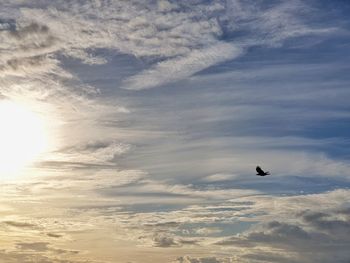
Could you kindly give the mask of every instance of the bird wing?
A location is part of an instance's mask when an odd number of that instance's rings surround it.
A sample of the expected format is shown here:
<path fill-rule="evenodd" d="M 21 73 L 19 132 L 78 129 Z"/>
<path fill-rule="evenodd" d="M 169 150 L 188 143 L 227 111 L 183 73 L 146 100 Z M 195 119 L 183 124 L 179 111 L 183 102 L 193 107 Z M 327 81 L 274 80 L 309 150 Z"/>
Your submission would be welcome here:
<path fill-rule="evenodd" d="M 258 174 L 263 173 L 265 172 L 259 167 L 261 166 L 257 166 L 256 169 L 257 173 L 260 173 Z"/>

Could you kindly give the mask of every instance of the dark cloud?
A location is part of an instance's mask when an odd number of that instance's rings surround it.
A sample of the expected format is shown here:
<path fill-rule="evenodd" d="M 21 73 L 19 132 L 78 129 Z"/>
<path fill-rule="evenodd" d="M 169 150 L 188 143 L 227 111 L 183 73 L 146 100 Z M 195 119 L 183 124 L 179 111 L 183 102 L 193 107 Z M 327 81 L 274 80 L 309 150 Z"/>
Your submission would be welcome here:
<path fill-rule="evenodd" d="M 153 238 L 155 248 L 156 247 L 167 247 L 178 246 L 178 245 L 175 241 L 173 237 L 162 235 L 158 235 Z"/>
<path fill-rule="evenodd" d="M 168 228 L 172 228 L 177 227 L 181 225 L 181 223 L 173 221 L 171 222 L 163 222 L 151 223 L 147 223 L 142 226 L 149 227 L 158 227 L 162 228 L 163 227 Z"/>
<path fill-rule="evenodd" d="M 191 238 L 186 238 L 188 239 L 182 238 L 176 238 L 172 236 L 168 236 L 165 234 L 157 234 L 157 235 L 153 237 L 153 245 L 156 247 L 164 247 L 162 248 L 171 247 L 177 247 L 185 245 L 197 245 L 199 241 L 199 240 Z M 140 237 L 141 239 L 145 237 Z"/>
<path fill-rule="evenodd" d="M 242 255 L 242 258 L 247 259 L 250 261 L 259 262 L 270 262 L 270 263 L 274 262 L 281 263 L 279 262 L 288 263 L 299 263 L 301 262 L 291 258 L 289 258 L 283 255 L 279 254 L 270 253 L 265 251 L 261 251 L 263 252 L 259 254 L 246 254 Z"/>
<path fill-rule="evenodd" d="M 302 219 L 307 223 L 317 230 L 323 232 L 327 233 L 336 239 L 346 238 L 350 236 L 350 216 L 348 215 L 346 210 L 341 210 L 331 213 L 324 213 L 308 211 L 301 213 Z M 344 215 L 344 211 L 345 211 L 345 218 Z"/>
<path fill-rule="evenodd" d="M 32 228 L 36 227 L 36 225 L 31 223 L 24 222 L 12 221 L 4 221 L 1 223 L 11 226 L 21 228 Z"/>
<path fill-rule="evenodd" d="M 281 238 L 285 238 L 285 237 L 289 238 L 304 239 L 308 239 L 309 237 L 308 233 L 298 226 L 285 223 L 281 223 L 277 221 L 273 221 L 269 223 L 268 222 L 267 228 L 271 230 L 271 233 L 273 236 L 277 236 Z"/>
<path fill-rule="evenodd" d="M 47 26 L 38 24 L 39 23 L 32 23 L 28 25 L 21 28 L 17 28 L 14 30 L 10 30 L 10 35 L 20 40 L 34 34 L 40 34 L 44 35 L 48 34 L 49 30 L 49 29 Z"/>
<path fill-rule="evenodd" d="M 48 62 L 48 58 L 47 55 L 40 55 L 36 56 L 19 58 L 14 58 L 7 60 L 5 64 L 1 65 L 0 66 L 0 72 L 6 72 L 7 74 L 11 74 L 15 75 L 21 73 L 21 74 L 25 73 L 29 73 L 33 72 L 36 68 L 46 67 Z"/>
<path fill-rule="evenodd" d="M 55 238 L 60 238 L 64 235 L 53 233 L 47 233 L 47 236 Z"/>
<path fill-rule="evenodd" d="M 9 35 L 15 39 L 19 42 L 19 49 L 27 51 L 38 49 L 46 49 L 51 47 L 55 45 L 57 39 L 53 36 L 51 34 L 48 27 L 46 25 L 42 25 L 37 23 L 32 23 L 28 25 L 18 29 L 9 31 Z"/>
<path fill-rule="evenodd" d="M 45 252 L 51 249 L 48 247 L 49 243 L 45 242 L 35 242 L 33 243 L 17 243 L 16 245 L 18 249 L 23 250 L 31 250 L 41 252 Z"/>
<path fill-rule="evenodd" d="M 198 244 L 199 240 L 193 239 L 181 239 L 177 241 L 179 242 L 178 243 L 182 244 L 183 245 L 194 245 Z"/>
<path fill-rule="evenodd" d="M 246 254 L 241 256 L 260 262 L 312 262 L 347 262 L 350 258 L 350 253 L 348 246 L 350 243 L 350 223 L 349 218 L 344 218 L 342 212 L 338 211 L 306 211 L 296 214 L 294 219 L 295 223 L 275 221 L 268 222 L 257 229 L 240 236 L 234 236 L 222 240 L 216 243 L 216 245 L 249 248 L 253 251 L 257 250 L 260 252 Z M 268 250 L 274 250 L 277 249 L 284 252 L 282 258 L 280 253 L 269 253 Z M 262 248 L 265 248 L 262 253 Z"/>
<path fill-rule="evenodd" d="M 67 255 L 74 255 L 79 254 L 79 251 L 75 250 L 69 250 L 52 247 L 49 242 L 21 242 L 16 244 L 16 249 L 19 251 L 27 251 L 27 250 L 36 252 L 47 253 L 52 253 L 58 255 L 66 254 Z"/>
<path fill-rule="evenodd" d="M 16 262 L 25 263 L 76 263 L 102 263 L 104 262 L 85 259 L 87 260 L 74 260 L 60 259 L 55 256 L 44 255 L 41 251 L 33 251 L 27 250 L 29 251 L 18 250 L 14 251 L 0 250 L 0 262 L 5 263 L 12 263 Z"/>

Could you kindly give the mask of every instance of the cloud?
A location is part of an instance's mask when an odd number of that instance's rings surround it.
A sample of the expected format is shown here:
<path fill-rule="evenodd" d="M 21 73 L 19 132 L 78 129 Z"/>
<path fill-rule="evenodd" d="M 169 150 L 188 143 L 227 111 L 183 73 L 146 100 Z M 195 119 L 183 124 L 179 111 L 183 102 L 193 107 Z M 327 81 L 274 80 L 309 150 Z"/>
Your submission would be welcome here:
<path fill-rule="evenodd" d="M 32 228 L 36 227 L 36 225 L 31 223 L 24 222 L 12 221 L 3 221 L 2 223 L 6 224 L 7 225 L 19 228 Z"/>
<path fill-rule="evenodd" d="M 205 177 L 204 179 L 203 177 L 203 181 L 208 182 L 214 182 L 227 181 L 235 179 L 238 176 L 234 174 L 230 174 L 218 173 L 217 174 L 213 174 Z"/>
<path fill-rule="evenodd" d="M 166 248 L 171 247 L 176 247 L 185 246 L 196 245 L 198 244 L 198 240 L 196 239 L 190 238 L 179 238 L 175 239 L 174 237 L 164 234 L 156 234 L 153 238 L 153 246 L 158 247 Z"/>
<path fill-rule="evenodd" d="M 233 1 L 223 1 L 220 3 L 210 4 L 200 1 L 203 6 L 201 12 L 208 16 L 208 10 L 216 10 L 213 13 L 218 28 L 217 33 L 214 38 L 217 43 L 210 38 L 205 49 L 198 47 L 193 48 L 189 46 L 190 51 L 183 54 L 178 54 L 178 57 L 168 59 L 160 62 L 151 68 L 144 71 L 126 80 L 124 84 L 126 88 L 139 90 L 163 85 L 172 82 L 186 78 L 206 68 L 225 61 L 234 59 L 245 53 L 245 50 L 252 46 L 263 45 L 276 46 L 280 45 L 289 38 L 312 34 L 317 35 L 331 32 L 333 29 L 322 28 L 320 29 L 309 27 L 299 19 L 300 13 L 308 13 L 311 9 L 300 1 L 284 2 L 269 8 L 267 3 L 255 4 L 235 0 Z M 196 14 L 194 16 L 191 12 L 185 13 L 191 22 L 186 21 L 188 27 L 197 30 L 202 25 L 190 19 L 201 17 L 195 10 L 190 10 Z M 190 33 L 198 38 L 192 40 L 201 43 L 201 38 L 194 30 Z M 242 35 L 236 39 L 228 36 L 226 42 L 223 31 L 227 36 Z M 172 18 L 172 12 L 167 16 Z"/>
<path fill-rule="evenodd" d="M 61 234 L 51 233 L 47 233 L 47 236 L 55 238 L 60 238 L 64 235 Z"/>
<path fill-rule="evenodd" d="M 159 247 L 167 247 L 176 246 L 178 245 L 172 237 L 163 235 L 158 235 L 153 238 L 154 244 L 154 246 Z"/>
<path fill-rule="evenodd" d="M 294 263 L 301 262 L 296 259 L 292 257 L 288 256 L 283 253 L 277 254 L 279 253 L 272 253 L 261 250 L 259 254 L 258 253 L 254 254 L 255 253 L 249 254 L 249 253 L 242 255 L 242 260 L 244 260 L 248 262 L 255 262 L 253 263 L 260 262 L 273 262 L 280 263 L 278 262 L 289 263 Z"/>
<path fill-rule="evenodd" d="M 348 237 L 350 233 L 350 216 L 345 213 L 344 215 L 343 210 L 340 210 L 329 213 L 312 211 L 305 211 L 300 214 L 303 220 L 316 230 L 322 232 L 326 233 L 335 237 L 339 239 Z"/>
<path fill-rule="evenodd" d="M 49 250 L 48 243 L 44 242 L 37 242 L 33 243 L 17 243 L 17 248 L 21 250 L 31 250 L 41 252 L 45 252 Z"/>
<path fill-rule="evenodd" d="M 295 244 L 299 242 L 305 242 L 305 240 L 309 240 L 310 238 L 309 234 L 299 226 L 291 224 L 283 223 L 276 221 L 271 221 L 266 224 L 263 232 L 252 232 L 248 234 L 247 238 L 248 242 L 245 243 L 247 247 L 267 244 L 283 247 L 286 243 Z M 241 245 L 245 247 L 244 238 L 236 237 L 231 238 L 218 242 L 215 244 L 224 246 L 231 245 Z"/>
<path fill-rule="evenodd" d="M 196 189 L 191 185 L 175 184 L 149 179 L 146 177 L 127 185 L 121 185 L 120 188 L 117 184 L 115 188 L 101 188 L 99 193 L 109 196 L 125 196 L 129 198 L 141 196 L 148 197 L 162 197 L 162 199 L 158 201 L 158 204 L 169 201 L 167 198 L 173 199 L 176 203 L 176 198 L 182 198 L 190 203 L 196 202 L 199 200 L 225 200 L 231 198 L 237 198 L 237 197 L 254 195 L 261 193 L 258 191 L 243 189 Z M 141 199 L 142 202 L 153 202 L 153 199 Z"/>
<path fill-rule="evenodd" d="M 259 45 L 278 45 L 289 38 L 313 34 L 320 35 L 331 32 L 333 28 L 311 28 L 300 17 L 300 13 L 309 14 L 312 9 L 301 1 L 281 2 L 271 7 L 264 1 L 258 4 L 236 0 L 221 1 L 213 3 L 202 0 L 191 3 L 176 3 L 165 1 L 150 1 L 140 2 L 134 1 L 97 2 L 88 0 L 83 5 L 62 1 L 56 2 L 49 8 L 41 8 L 33 4 L 21 8 L 19 13 L 14 11 L 19 8 L 15 4 L 13 8 L 6 11 L 17 15 L 17 24 L 10 22 L 2 22 L 3 46 L 12 51 L 2 56 L 3 63 L 17 64 L 22 66 L 2 65 L 3 69 L 17 71 L 21 68 L 26 71 L 28 60 L 34 61 L 34 57 L 45 57 L 45 64 L 52 65 L 52 70 L 58 71 L 60 68 L 53 58 L 59 54 L 76 58 L 87 64 L 102 64 L 108 62 L 106 58 L 97 54 L 94 50 L 105 49 L 143 58 L 149 58 L 154 61 L 148 68 L 124 80 L 123 88 L 138 90 L 155 87 L 183 79 L 211 66 L 233 59 L 243 54 L 249 47 Z M 49 72 L 49 68 L 41 67 L 41 72 Z"/>
<path fill-rule="evenodd" d="M 288 197 L 275 200 L 278 204 L 281 200 L 287 207 L 279 206 L 278 211 L 270 211 L 273 213 L 268 213 L 268 219 L 255 226 L 245 233 L 220 240 L 215 244 L 219 246 L 228 246 L 234 248 L 242 248 L 249 249 L 249 253 L 241 257 L 257 260 L 257 262 L 264 262 L 270 257 L 272 262 L 328 262 L 334 260 L 337 262 L 345 262 L 349 259 L 350 255 L 346 247 L 349 242 L 349 218 L 341 212 L 345 199 L 338 199 L 349 191 L 335 191 L 326 194 L 312 195 L 300 197 Z M 335 206 L 330 206 L 324 201 L 322 208 L 318 205 L 320 200 L 331 199 Z M 287 206 L 293 203 L 293 199 L 306 200 L 305 204 L 297 203 L 291 208 Z M 276 248 L 282 253 L 284 258 L 280 258 L 279 252 L 275 253 Z"/>
<path fill-rule="evenodd" d="M 310 27 L 309 23 L 314 17 L 313 13 L 317 10 L 312 5 L 306 4 L 305 1 L 296 0 L 294 1 L 277 1 L 277 3 L 270 6 L 268 1 L 261 1 L 259 5 L 253 5 L 253 1 L 227 1 L 227 15 L 234 14 L 227 18 L 229 27 L 231 31 L 245 30 L 251 33 L 243 36 L 252 44 L 256 44 L 256 43 L 273 46 L 280 45 L 286 40 L 293 37 L 314 35 L 321 34 L 326 34 L 331 32 L 335 29 L 333 28 L 318 26 Z M 302 15 L 309 14 L 308 20 Z"/>
<path fill-rule="evenodd" d="M 98 94 L 98 90 L 92 86 L 86 85 L 79 80 L 79 78 L 67 70 L 62 64 L 62 57 L 59 58 L 65 45 L 52 29 L 42 21 L 35 21 L 32 19 L 26 19 L 23 13 L 15 11 L 18 7 L 15 3 L 6 5 L 6 14 L 0 13 L 0 15 L 7 16 L 14 16 L 10 19 L 0 21 L 2 28 L 0 32 L 0 47 L 2 51 L 0 55 L 0 74 L 1 78 L 0 87 L 0 92 L 9 99 L 24 102 L 28 104 L 48 104 L 38 108 L 38 111 L 47 113 L 48 105 L 55 110 L 55 114 L 62 116 L 69 112 L 71 117 L 77 113 L 71 110 L 73 104 L 76 111 L 84 112 L 91 112 L 92 105 L 97 103 L 92 103 L 92 98 Z M 31 4 L 26 7 L 30 9 Z"/>
<path fill-rule="evenodd" d="M 223 231 L 223 230 L 217 227 L 203 227 L 205 228 L 201 228 L 195 229 L 195 233 L 202 236 L 209 236 L 215 234 L 222 233 Z"/>
<path fill-rule="evenodd" d="M 0 259 L 4 262 L 18 262 L 29 263 L 33 262 L 40 263 L 49 263 L 47 262 L 54 263 L 103 263 L 102 261 L 86 260 L 72 260 L 60 259 L 55 256 L 49 256 L 43 255 L 34 251 L 33 252 L 29 251 L 12 251 L 0 250 Z"/>
<path fill-rule="evenodd" d="M 243 53 L 242 49 L 233 45 L 226 43 L 219 43 L 219 44 L 210 46 L 210 47 L 200 50 L 195 50 L 185 57 L 171 59 L 158 63 L 156 66 L 128 79 L 124 82 L 125 88 L 136 90 L 145 89 L 163 85 L 192 76 L 194 74 L 208 67 L 237 57 Z"/>
<path fill-rule="evenodd" d="M 182 263 L 228 263 L 233 261 L 229 258 L 225 258 L 209 257 L 203 257 L 199 258 L 188 256 L 185 256 L 177 258 L 175 262 Z"/>
<path fill-rule="evenodd" d="M 348 190 L 340 190 L 327 193 L 299 196 L 259 196 L 236 198 L 223 204 L 212 204 L 188 206 L 180 209 L 176 208 L 171 211 L 154 211 L 125 213 L 121 212 L 116 215 L 118 225 L 128 229 L 128 238 L 137 240 L 142 243 L 164 248 L 194 246 L 198 249 L 210 249 L 218 262 L 230 262 L 234 260 L 241 262 L 329 262 L 333 257 L 340 262 L 345 262 L 349 255 L 346 245 L 349 241 L 348 226 L 349 215 L 348 210 L 343 208 L 346 204 Z M 217 226 L 225 227 L 221 229 L 221 236 L 210 236 L 200 230 L 200 239 L 192 237 L 194 233 L 188 230 L 193 229 L 203 229 L 203 226 Z M 239 226 L 231 223 L 244 221 L 252 223 L 248 229 L 242 230 L 237 234 L 227 238 L 227 229 Z M 177 260 L 193 260 L 193 262 L 201 262 L 208 257 L 204 252 L 200 258 L 193 256 L 184 257 Z M 232 255 L 231 257 L 223 256 L 223 251 L 225 255 Z M 319 206 L 320 201 L 324 206 Z M 339 234 L 342 230 L 345 234 Z"/>
<path fill-rule="evenodd" d="M 40 165 L 44 167 L 47 166 L 54 167 L 60 169 L 63 163 L 72 167 L 80 168 L 89 167 L 110 167 L 114 166 L 117 159 L 124 154 L 129 151 L 130 145 L 113 141 L 109 142 L 94 141 L 90 141 L 82 144 L 76 144 L 67 148 L 61 149 L 56 152 L 50 154 L 42 160 Z"/>
<path fill-rule="evenodd" d="M 231 114 L 227 125 L 229 129 L 239 133 L 238 135 L 227 134 L 226 130 L 222 132 L 216 128 L 221 124 L 225 127 L 226 123 L 213 121 L 207 125 L 202 123 L 200 117 L 196 116 L 191 117 L 186 115 L 188 119 L 176 124 L 191 133 L 182 135 L 170 135 L 163 139 L 160 135 L 157 139 L 144 141 L 143 147 L 138 147 L 138 151 L 134 151 L 132 155 L 125 159 L 126 163 L 137 165 L 142 169 L 146 170 L 156 178 L 162 178 L 162 175 L 167 174 L 174 184 L 186 182 L 189 178 L 193 179 L 192 183 L 204 185 L 221 183 L 225 181 L 230 182 L 232 187 L 236 187 L 240 180 L 258 180 L 251 176 L 255 171 L 255 165 L 260 164 L 279 177 L 274 179 L 274 183 L 283 183 L 293 177 L 309 177 L 316 176 L 315 180 L 329 177 L 346 181 L 349 173 L 349 165 L 344 161 L 330 155 L 322 150 L 331 145 L 342 148 L 345 142 L 341 139 L 334 139 L 330 140 L 283 136 L 283 131 L 279 131 L 272 125 L 269 130 L 277 133 L 267 136 L 245 136 L 245 127 L 254 134 L 259 131 L 259 124 L 251 123 L 250 119 L 244 121 L 236 120 L 236 116 Z M 173 127 L 167 127 L 167 120 L 159 120 L 161 128 L 169 132 Z M 243 113 L 239 112 L 238 118 L 242 117 Z M 158 154 L 151 156 L 150 152 Z"/>
<path fill-rule="evenodd" d="M 297 225 L 275 221 L 271 221 L 264 226 L 261 231 L 253 231 L 246 235 L 238 237 L 234 237 L 216 243 L 217 245 L 222 246 L 244 247 L 253 251 L 257 248 L 261 250 L 264 246 L 267 251 L 273 251 L 274 249 L 278 249 L 282 250 L 288 259 L 288 257 L 295 258 L 294 262 L 329 262 L 332 258 L 338 262 L 346 262 L 350 255 L 346 248 L 346 244 L 350 241 L 346 239 L 340 239 L 334 236 L 325 235 L 322 230 L 318 232 L 307 230 L 308 225 L 302 227 Z M 257 251 L 255 255 L 256 260 L 264 262 L 265 261 L 264 257 L 258 257 L 262 254 L 264 256 L 263 252 Z M 249 257 L 253 258 L 254 253 L 249 253 Z M 289 260 L 283 261 L 279 262 L 289 262 Z M 329 245 L 331 241 L 332 246 Z"/>
<path fill-rule="evenodd" d="M 275 5 L 270 5 L 265 1 L 256 3 L 235 0 L 212 3 L 207 1 L 199 1 L 184 3 L 176 3 L 169 1 L 126 1 L 87 1 L 83 4 L 77 4 L 73 1 L 58 1 L 48 7 L 44 2 L 40 4 L 36 3 L 8 2 L 2 14 L 0 38 L 2 39 L 0 46 L 4 51 L 0 56 L 0 71 L 2 75 L 1 93 L 10 98 L 21 98 L 53 102 L 57 110 L 56 115 L 62 118 L 61 130 L 71 131 L 72 134 L 65 134 L 64 139 L 72 138 L 72 144 L 91 139 L 104 132 L 100 126 L 107 117 L 113 120 L 117 119 L 116 112 L 124 113 L 131 112 L 124 107 L 116 106 L 114 100 L 109 108 L 105 103 L 104 92 L 82 81 L 70 66 L 70 58 L 77 59 L 92 66 L 86 67 L 87 71 L 96 69 L 93 64 L 108 63 L 111 54 L 125 54 L 139 58 L 144 62 L 139 71 L 128 72 L 120 82 L 124 88 L 139 90 L 167 84 L 185 79 L 209 67 L 243 55 L 253 46 L 278 44 L 294 36 L 326 33 L 327 28 L 310 28 L 308 19 L 301 17 L 300 13 L 310 13 L 310 7 L 301 1 L 284 2 L 278 0 Z M 213 125 L 221 128 L 221 123 L 240 116 L 244 119 L 269 114 L 274 111 L 273 107 L 260 107 L 236 106 L 240 103 L 235 101 L 235 107 L 213 108 L 197 110 L 187 109 L 185 113 L 202 133 L 209 132 L 208 126 Z M 92 165 L 111 164 L 114 160 L 112 147 L 91 152 L 81 149 L 74 153 L 63 153 L 57 156 L 58 162 L 47 162 L 47 166 L 55 166 L 61 161 L 62 167 L 84 167 L 88 162 Z M 178 174 L 186 174 L 194 171 L 193 167 L 199 165 L 183 162 L 183 170 L 178 170 L 167 160 L 160 164 L 151 157 L 135 153 L 135 159 L 143 160 L 149 166 L 156 164 L 158 173 L 165 173 L 171 171 Z M 197 176 L 218 173 L 229 174 L 233 165 L 217 155 L 197 170 Z M 324 158 L 327 169 L 320 168 L 321 172 L 326 174 L 343 172 L 347 167 L 341 163 L 333 164 L 331 160 Z M 147 116 L 139 116 L 144 120 L 139 120 L 136 115 L 135 122 L 144 131 L 141 122 L 146 120 L 153 129 L 161 130 L 158 125 L 162 125 L 161 119 Z M 122 130 L 125 140 L 134 140 L 128 133 L 132 129 Z M 303 109 L 292 113 L 289 117 L 294 117 L 306 114 Z M 120 136 L 113 127 L 106 136 Z M 340 112 L 329 112 L 329 117 L 342 116 Z M 178 124 L 169 117 L 169 128 Z M 327 114 L 309 113 L 311 118 Z M 183 121 L 179 124 L 186 128 L 190 124 Z M 89 135 L 80 131 L 90 129 Z M 169 161 L 180 160 L 176 156 Z M 157 124 L 153 126 L 152 119 L 156 120 Z M 158 140 L 155 145 L 163 146 Z M 192 131 L 186 131 L 192 134 L 200 134 Z M 164 113 L 164 108 L 158 111 Z M 291 113 L 287 111 L 280 115 Z M 239 130 L 239 123 L 235 129 Z"/>
<path fill-rule="evenodd" d="M 328 79 L 327 72 L 335 72 L 336 65 L 316 65 L 290 66 L 283 56 L 278 57 L 286 64 L 269 67 L 259 58 L 252 68 L 243 63 L 240 71 L 217 74 L 210 68 L 247 54 L 257 46 L 280 47 L 289 39 L 302 36 L 324 36 L 336 31 L 322 24 L 310 23 L 316 13 L 303 1 L 243 1 L 233 0 L 212 2 L 204 0 L 176 1 L 77 1 L 31 2 L 5 0 L 0 13 L 0 87 L 1 97 L 41 101 L 39 110 L 62 125 L 59 136 L 65 144 L 55 152 L 46 154 L 35 177 L 27 178 L 27 182 L 2 186 L 1 201 L 11 208 L 1 212 L 7 215 L 23 215 L 24 220 L 3 219 L 1 233 L 10 248 L 0 251 L 0 262 L 78 262 L 67 258 L 82 258 L 81 262 L 89 262 L 87 257 L 94 254 L 112 258 L 116 247 L 120 247 L 118 258 L 122 261 L 128 256 L 134 259 L 158 250 L 152 255 L 163 260 L 184 255 L 177 262 L 200 263 L 237 262 L 345 262 L 350 257 L 344 247 L 349 243 L 349 215 L 345 200 L 349 194 L 346 189 L 316 195 L 282 196 L 288 194 L 299 194 L 301 188 L 313 191 L 323 191 L 322 185 L 345 188 L 349 167 L 348 163 L 319 150 L 334 147 L 343 148 L 348 143 L 342 139 L 311 139 L 292 136 L 315 120 L 344 119 L 347 115 L 346 110 L 338 108 L 347 96 L 344 82 L 340 80 L 319 80 L 318 75 Z M 253 175 L 256 162 L 264 163 L 276 176 L 260 181 Z M 174 84 L 176 96 L 169 89 L 162 92 L 136 92 L 117 90 L 117 82 L 124 89 L 139 90 Z M 106 71 L 119 70 L 121 56 L 127 61 L 122 78 L 117 74 L 110 79 Z M 54 104 L 57 115 L 53 118 L 45 103 Z M 132 111 L 116 104 L 116 99 L 136 108 Z M 79 252 L 65 247 L 74 246 L 87 250 Z M 138 69 L 132 68 L 131 60 L 140 62 Z M 334 92 L 343 98 L 328 100 Z M 119 118 L 118 113 L 130 113 L 126 119 Z M 157 261 L 146 256 L 141 260 Z M 266 195 L 277 189 L 277 195 Z M 182 88 L 185 79 L 190 81 Z"/>

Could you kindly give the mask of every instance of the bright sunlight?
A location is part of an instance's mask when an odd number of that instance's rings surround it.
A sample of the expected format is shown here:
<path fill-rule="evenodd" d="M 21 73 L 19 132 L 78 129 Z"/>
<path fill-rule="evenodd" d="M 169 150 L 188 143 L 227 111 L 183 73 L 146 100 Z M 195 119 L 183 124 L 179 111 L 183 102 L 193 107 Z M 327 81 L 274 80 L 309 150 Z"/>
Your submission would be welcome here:
<path fill-rule="evenodd" d="M 13 178 L 21 169 L 35 161 L 36 157 L 46 149 L 48 145 L 48 140 L 43 119 L 37 114 L 25 106 L 11 101 L 3 100 L 5 101 L 0 101 L 0 122 L 1 126 L 0 131 L 0 178 L 1 180 Z"/>

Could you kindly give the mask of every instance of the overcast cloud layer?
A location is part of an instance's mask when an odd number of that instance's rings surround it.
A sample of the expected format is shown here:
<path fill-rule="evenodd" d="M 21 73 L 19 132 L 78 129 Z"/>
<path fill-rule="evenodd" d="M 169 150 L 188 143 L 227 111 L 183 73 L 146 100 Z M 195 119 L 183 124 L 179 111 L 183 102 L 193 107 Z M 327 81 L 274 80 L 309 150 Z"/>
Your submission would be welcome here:
<path fill-rule="evenodd" d="M 90 263 L 127 262 L 158 263 L 299 262 L 349 262 L 350 231 L 349 106 L 349 5 L 348 1 L 256 0 L 124 1 L 45 1 L 2 0 L 0 4 L 0 99 L 23 103 L 42 116 L 53 142 L 49 149 L 13 181 L 1 174 L 0 261 L 6 263 L 19 262 Z M 271 171 L 271 176 L 262 178 L 254 175 L 256 164 Z"/>

